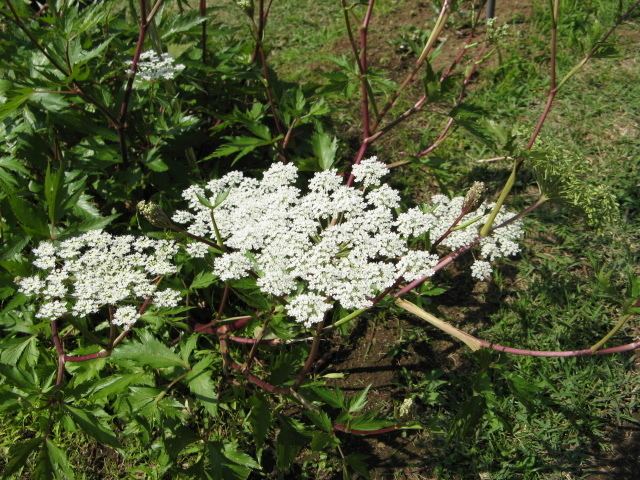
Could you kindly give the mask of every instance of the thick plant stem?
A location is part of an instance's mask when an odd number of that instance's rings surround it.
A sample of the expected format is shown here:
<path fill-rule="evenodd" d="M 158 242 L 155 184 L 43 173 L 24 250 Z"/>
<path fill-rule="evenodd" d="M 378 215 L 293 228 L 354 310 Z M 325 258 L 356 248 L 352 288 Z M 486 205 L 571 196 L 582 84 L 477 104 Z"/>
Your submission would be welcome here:
<path fill-rule="evenodd" d="M 595 350 L 591 348 L 577 350 L 553 351 L 536 350 L 516 348 L 502 345 L 495 343 L 476 337 L 453 326 L 441 320 L 425 311 L 416 305 L 405 300 L 398 299 L 396 302 L 399 306 L 420 318 L 427 321 L 441 330 L 463 342 L 469 346 L 474 351 L 484 348 L 520 356 L 539 357 L 575 357 L 601 355 L 607 355 L 640 349 L 640 340 L 626 344 L 600 350 Z"/>
<path fill-rule="evenodd" d="M 264 0 L 259 0 L 258 7 L 258 21 L 257 26 L 254 22 L 255 30 L 255 45 L 251 61 L 260 67 L 268 105 L 273 117 L 275 127 L 279 135 L 283 136 L 283 141 L 278 145 L 279 156 L 282 161 L 286 161 L 284 154 L 284 143 L 285 129 L 282 124 L 277 106 L 275 95 L 272 89 L 271 80 L 264 47 L 264 34 L 271 2 L 270 2 L 266 10 Z"/>
<path fill-rule="evenodd" d="M 360 30 L 360 54 L 358 62 L 360 71 L 360 86 L 361 102 L 360 109 L 362 128 L 362 143 L 355 157 L 352 162 L 352 166 L 360 163 L 365 154 L 369 144 L 367 140 L 371 132 L 371 127 L 369 107 L 369 91 L 366 77 L 368 72 L 367 49 L 367 38 L 369 25 L 372 17 L 375 0 L 369 0 L 367 8 Z M 354 178 L 353 173 L 350 173 L 346 183 L 348 187 L 353 184 Z"/>
<path fill-rule="evenodd" d="M 386 104 L 384 105 L 379 114 L 379 119 L 373 128 L 375 129 L 378 123 L 395 104 L 400 96 L 415 79 L 419 71 L 426 61 L 435 46 L 436 42 L 443 30 L 451 10 L 451 4 L 450 0 L 445 0 L 442 5 L 439 15 L 427 41 L 418 59 L 410 72 Z"/>
<path fill-rule="evenodd" d="M 595 352 L 603 347 L 633 316 L 633 314 L 627 314 L 620 318 L 614 327 L 600 340 L 591 346 L 591 350 Z M 637 308 L 640 307 L 640 299 L 634 303 L 633 307 Z"/>
<path fill-rule="evenodd" d="M 56 350 L 57 356 L 57 365 L 56 386 L 61 386 L 64 380 L 64 373 L 66 358 L 63 345 L 59 335 L 58 325 L 57 320 L 52 320 L 51 323 L 52 338 Z"/>
<path fill-rule="evenodd" d="M 310 350 L 307 358 L 303 366 L 298 375 L 294 384 L 296 387 L 302 384 L 304 380 L 308 373 L 312 370 L 317 357 L 319 352 L 320 343 L 322 335 L 324 322 L 322 322 L 317 325 L 316 330 Z"/>
<path fill-rule="evenodd" d="M 127 121 L 127 117 L 135 78 L 146 35 L 149 27 L 161 5 L 163 0 L 156 0 L 149 13 L 147 13 L 146 4 L 145 0 L 140 0 L 140 20 L 138 36 L 133 57 L 131 62 L 130 73 L 126 85 L 119 111 L 118 130 L 121 151 L 121 155 L 123 162 L 127 163 L 128 159 L 128 152 L 126 139 Z"/>
<path fill-rule="evenodd" d="M 360 60 L 361 72 L 360 76 L 361 106 L 362 128 L 363 141 L 370 136 L 371 128 L 370 123 L 369 100 L 368 102 L 369 93 L 367 87 L 367 80 L 366 76 L 368 72 L 367 47 L 367 41 L 368 29 L 371 19 L 375 2 L 375 0 L 369 0 L 367 10 L 361 27 L 360 28 Z"/>
<path fill-rule="evenodd" d="M 206 64 L 207 54 L 207 23 L 205 19 L 202 24 L 201 39 L 202 61 L 203 64 Z M 201 17 L 206 18 L 206 0 L 199 0 L 199 13 Z"/>
<path fill-rule="evenodd" d="M 222 318 L 222 316 L 226 307 L 228 300 L 230 292 L 230 286 L 227 284 L 225 284 L 222 297 L 220 303 L 216 312 L 216 319 L 218 319 Z"/>
<path fill-rule="evenodd" d="M 487 220 L 480 231 L 480 237 L 486 237 L 491 232 L 493 224 L 497 215 L 502 207 L 513 186 L 515 183 L 517 177 L 517 173 L 521 163 L 521 160 L 514 160 L 512 170 L 498 198 L 494 207 L 490 213 Z"/>

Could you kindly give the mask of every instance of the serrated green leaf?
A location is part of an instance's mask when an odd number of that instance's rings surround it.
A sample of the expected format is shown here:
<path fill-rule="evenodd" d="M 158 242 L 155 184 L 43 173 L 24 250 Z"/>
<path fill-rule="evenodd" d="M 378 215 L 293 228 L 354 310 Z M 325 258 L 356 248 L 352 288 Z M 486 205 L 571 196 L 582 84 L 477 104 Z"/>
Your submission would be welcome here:
<path fill-rule="evenodd" d="M 13 474 L 19 471 L 20 468 L 26 465 L 28 458 L 33 451 L 43 443 L 42 438 L 38 437 L 27 441 L 19 443 L 15 443 L 9 450 L 7 458 L 7 463 L 2 473 L 2 480 L 12 478 Z"/>
<path fill-rule="evenodd" d="M 191 284 L 189 288 L 190 290 L 194 290 L 208 287 L 217 281 L 217 277 L 213 273 L 209 271 L 205 271 L 197 274 Z"/>
<path fill-rule="evenodd" d="M 90 435 L 103 444 L 105 444 L 116 448 L 120 446 L 116 436 L 112 430 L 101 424 L 97 417 L 90 412 L 70 405 L 65 405 L 65 408 L 76 424 L 86 433 Z"/>
<path fill-rule="evenodd" d="M 37 359 L 37 337 L 35 336 L 25 338 L 23 337 L 17 338 L 5 341 L 0 344 L 0 363 L 7 364 L 15 367 L 23 355 L 23 354 L 30 355 L 36 355 Z M 36 346 L 36 350 L 34 354 L 33 350 L 33 346 Z M 30 361 L 26 363 L 32 364 Z"/>
<path fill-rule="evenodd" d="M 139 373 L 133 373 L 129 374 L 114 374 L 95 382 L 90 391 L 90 395 L 93 400 L 100 400 L 109 396 L 119 394 L 126 391 L 130 385 L 134 384 L 143 385 L 153 385 L 154 383 L 153 378 L 147 376 Z"/>
<path fill-rule="evenodd" d="M 62 169 L 52 170 L 50 164 L 48 164 L 45 174 L 44 189 L 45 200 L 47 205 L 49 220 L 51 224 L 55 224 L 60 214 L 61 194 L 63 183 L 64 173 Z"/>
<path fill-rule="evenodd" d="M 171 349 L 153 337 L 148 333 L 141 334 L 141 342 L 131 342 L 120 346 L 114 350 L 109 358 L 116 363 L 131 362 L 141 365 L 146 365 L 155 368 L 181 367 L 186 368 L 190 366 L 185 362 Z"/>
<path fill-rule="evenodd" d="M 333 137 L 322 131 L 317 131 L 312 135 L 311 142 L 312 148 L 315 156 L 318 160 L 318 164 L 322 170 L 328 170 L 332 168 L 335 162 L 338 145 L 337 137 L 333 136 Z"/>
<path fill-rule="evenodd" d="M 251 407 L 251 411 L 249 415 L 249 420 L 252 428 L 255 445 L 259 448 L 263 446 L 269 430 L 271 426 L 272 418 L 271 412 L 266 399 L 262 396 L 257 394 L 252 396 L 249 400 Z"/>
<path fill-rule="evenodd" d="M 49 463 L 50 469 L 56 479 L 67 480 L 71 480 L 75 478 L 72 468 L 64 451 L 57 446 L 53 441 L 47 438 L 45 441 L 46 456 Z"/>
<path fill-rule="evenodd" d="M 357 395 L 351 399 L 350 398 L 348 412 L 353 413 L 359 411 L 366 405 L 367 401 L 367 396 L 369 391 L 371 387 L 371 383 L 363 390 Z"/>
<path fill-rule="evenodd" d="M 190 391 L 195 395 L 197 400 L 201 402 L 207 412 L 213 416 L 217 416 L 218 412 L 217 386 L 212 377 L 212 371 L 207 369 L 213 361 L 213 357 L 209 355 L 198 362 L 189 373 L 185 379 Z"/>
<path fill-rule="evenodd" d="M 280 419 L 280 430 L 276 439 L 276 464 L 279 471 L 286 472 L 290 468 L 298 453 L 306 443 L 306 438 L 296 430 L 289 419 L 281 416 Z"/>
<path fill-rule="evenodd" d="M 242 466 L 257 470 L 261 470 L 261 466 L 249 455 L 239 450 L 239 448 L 236 442 L 230 442 L 224 444 L 222 452 L 225 457 L 235 463 Z"/>
<path fill-rule="evenodd" d="M 333 425 L 330 418 L 325 412 L 320 410 L 316 411 L 309 411 L 305 411 L 305 415 L 318 427 L 326 432 L 333 432 Z"/>

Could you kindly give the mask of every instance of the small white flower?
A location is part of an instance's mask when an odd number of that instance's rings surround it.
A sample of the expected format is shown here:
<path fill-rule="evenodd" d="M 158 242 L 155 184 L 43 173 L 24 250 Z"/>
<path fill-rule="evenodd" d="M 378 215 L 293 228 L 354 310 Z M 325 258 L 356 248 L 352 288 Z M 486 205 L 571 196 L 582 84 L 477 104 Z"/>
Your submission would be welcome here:
<path fill-rule="evenodd" d="M 177 291 L 172 289 L 164 289 L 166 290 L 156 291 L 153 297 L 153 304 L 158 307 L 164 307 L 169 308 L 176 307 L 179 303 L 181 298 L 181 294 Z"/>
<path fill-rule="evenodd" d="M 154 50 L 149 50 L 141 53 L 137 66 L 137 73 L 136 78 L 143 81 L 154 81 L 159 79 L 163 79 L 167 80 L 172 79 L 181 71 L 186 67 L 184 65 L 175 63 L 173 58 L 167 53 L 159 55 Z M 126 74 L 130 76 L 134 73 L 132 69 L 132 61 L 128 61 L 127 64 Z"/>
<path fill-rule="evenodd" d="M 400 203 L 400 196 L 397 191 L 387 185 L 382 185 L 378 188 L 370 191 L 366 196 L 369 203 L 375 207 L 384 208 L 397 208 Z"/>
<path fill-rule="evenodd" d="M 135 323 L 139 319 L 140 315 L 135 307 L 127 305 L 118 308 L 115 312 L 113 316 L 113 324 L 123 327 L 125 330 L 129 330 Z"/>
<path fill-rule="evenodd" d="M 414 401 L 412 397 L 408 397 L 403 400 L 403 401 L 399 408 L 399 416 L 401 417 L 405 417 L 410 413 L 413 406 Z"/>
<path fill-rule="evenodd" d="M 186 211 L 178 210 L 180 211 L 176 211 L 172 217 L 173 221 L 179 224 L 184 224 L 189 222 L 193 220 L 193 216 L 190 212 Z"/>
<path fill-rule="evenodd" d="M 476 260 L 472 265 L 471 270 L 471 276 L 481 281 L 490 278 L 492 272 L 492 268 L 490 262 L 480 260 Z"/>
<path fill-rule="evenodd" d="M 383 163 L 377 160 L 376 155 L 367 159 L 362 160 L 359 164 L 353 166 L 352 173 L 356 182 L 361 183 L 365 189 L 371 186 L 376 186 L 380 185 L 382 177 L 388 173 L 388 167 Z"/>
<path fill-rule="evenodd" d="M 19 286 L 19 291 L 26 295 L 36 295 L 42 292 L 45 287 L 45 283 L 42 279 L 37 276 L 33 276 L 18 280 L 17 282 Z"/>
<path fill-rule="evenodd" d="M 203 243 L 192 242 L 187 245 L 186 248 L 187 253 L 192 257 L 197 258 L 201 258 L 205 257 L 209 250 L 209 246 Z"/>
<path fill-rule="evenodd" d="M 176 266 L 171 262 L 178 248 L 174 242 L 134 237 L 130 235 L 116 236 L 100 231 L 93 231 L 56 243 L 43 241 L 34 251 L 36 258 L 34 265 L 42 270 L 41 274 L 18 281 L 20 292 L 36 296 L 43 303 L 36 317 L 55 319 L 69 312 L 78 317 L 82 317 L 98 313 L 107 305 L 114 307 L 124 304 L 128 306 L 136 302 L 142 302 L 156 292 L 156 277 L 176 272 Z M 160 304 L 175 304 L 177 292 L 166 290 L 159 294 Z M 121 316 L 125 314 L 128 310 L 123 310 Z"/>
<path fill-rule="evenodd" d="M 65 303 L 59 300 L 55 300 L 50 302 L 42 304 L 36 316 L 38 318 L 42 318 L 51 320 L 55 320 L 65 315 L 68 311 Z"/>
<path fill-rule="evenodd" d="M 423 251 L 409 251 L 398 263 L 398 270 L 406 280 L 411 281 L 424 277 L 429 277 L 434 275 L 434 268 L 437 264 L 439 260 L 439 256 Z"/>
<path fill-rule="evenodd" d="M 47 270 L 55 268 L 56 257 L 55 254 L 55 248 L 51 242 L 41 242 L 38 247 L 33 250 L 33 253 L 36 257 L 33 263 L 36 267 L 43 270 Z"/>
<path fill-rule="evenodd" d="M 331 304 L 326 301 L 324 297 L 311 293 L 307 294 L 303 294 L 293 298 L 288 304 L 286 308 L 288 314 L 307 327 L 323 321 L 325 312 L 331 309 Z"/>
<path fill-rule="evenodd" d="M 223 281 L 243 278 L 251 270 L 252 264 L 246 254 L 239 252 L 233 252 L 231 253 L 227 253 L 216 259 L 214 265 L 214 273 Z"/>

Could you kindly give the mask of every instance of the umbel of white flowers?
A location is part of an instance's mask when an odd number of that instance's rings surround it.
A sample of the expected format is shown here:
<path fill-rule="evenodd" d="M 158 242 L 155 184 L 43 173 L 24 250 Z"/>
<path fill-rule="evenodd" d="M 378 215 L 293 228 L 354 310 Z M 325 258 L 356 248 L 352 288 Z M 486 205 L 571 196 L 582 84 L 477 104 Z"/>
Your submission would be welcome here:
<path fill-rule="evenodd" d="M 59 242 L 41 242 L 33 252 L 35 256 L 34 265 L 41 271 L 37 275 L 17 280 L 21 293 L 36 296 L 42 301 L 36 317 L 54 320 L 69 314 L 80 317 L 96 313 L 107 305 L 114 309 L 112 323 L 128 329 L 139 319 L 137 306 L 146 299 L 152 300 L 155 305 L 161 307 L 175 307 L 180 299 L 180 292 L 170 289 L 158 290 L 155 279 L 161 276 L 175 273 L 177 269 L 171 260 L 179 249 L 174 242 L 127 235 L 114 236 L 98 230 Z"/>
<path fill-rule="evenodd" d="M 434 252 L 418 248 L 442 237 L 463 212 L 463 206 L 468 209 L 456 228 L 441 241 L 440 246 L 453 250 L 470 244 L 478 238 L 478 231 L 493 205 L 485 203 L 468 208 L 463 197 L 432 196 L 430 204 L 399 213 L 400 199 L 398 192 L 380 181 L 389 169 L 374 157 L 352 167 L 357 188 L 344 185 L 336 170 L 323 171 L 312 176 L 304 193 L 297 187 L 298 171 L 294 165 L 277 163 L 264 172 L 262 180 L 246 177 L 240 172 L 234 171 L 203 186 L 192 186 L 183 192 L 189 210 L 177 211 L 172 217 L 174 222 L 185 225 L 189 233 L 223 243 L 226 252 L 214 260 L 213 272 L 224 281 L 254 276 L 263 293 L 285 298 L 287 314 L 306 326 L 322 321 L 325 313 L 337 302 L 346 310 L 371 307 L 373 298 L 402 278 L 408 281 L 432 275 L 440 257 Z M 516 242 L 522 235 L 521 223 L 516 221 L 480 240 L 480 260 L 472 266 L 472 275 L 481 280 L 491 273 L 490 261 L 517 253 L 520 249 Z M 208 252 L 207 244 L 193 242 L 186 247 L 191 255 L 201 258 Z M 498 225 L 514 215 L 500 211 L 495 221 Z"/>
<path fill-rule="evenodd" d="M 136 78 L 143 81 L 152 81 L 160 79 L 168 80 L 172 79 L 186 67 L 182 64 L 176 64 L 173 58 L 167 52 L 159 55 L 153 50 L 148 50 L 141 54 L 137 65 Z M 132 60 L 126 63 L 129 68 L 125 71 L 128 75 L 132 75 L 133 71 L 131 70 Z"/>

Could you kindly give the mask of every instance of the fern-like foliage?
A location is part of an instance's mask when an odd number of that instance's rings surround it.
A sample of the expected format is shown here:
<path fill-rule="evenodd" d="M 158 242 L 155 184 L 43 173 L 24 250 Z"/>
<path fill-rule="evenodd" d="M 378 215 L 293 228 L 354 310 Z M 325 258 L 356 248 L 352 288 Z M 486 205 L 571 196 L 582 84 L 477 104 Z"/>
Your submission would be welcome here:
<path fill-rule="evenodd" d="M 525 164 L 535 177 L 545 195 L 551 199 L 562 202 L 583 215 L 590 226 L 599 229 L 619 219 L 619 208 L 616 198 L 606 183 L 602 182 L 598 183 L 587 160 L 576 153 L 565 149 L 546 141 L 541 141 L 533 151 L 527 153 Z"/>

